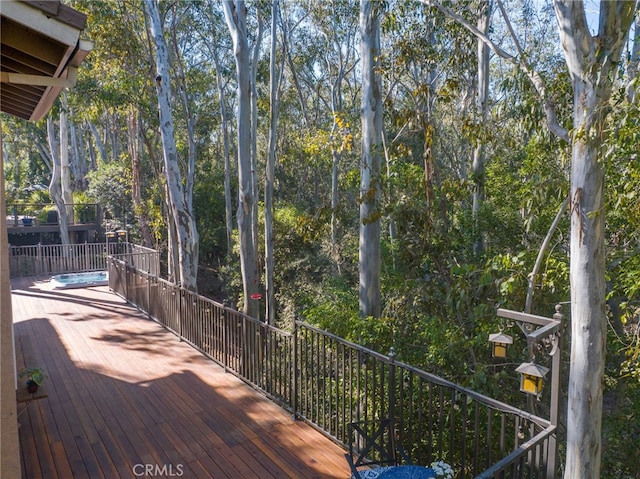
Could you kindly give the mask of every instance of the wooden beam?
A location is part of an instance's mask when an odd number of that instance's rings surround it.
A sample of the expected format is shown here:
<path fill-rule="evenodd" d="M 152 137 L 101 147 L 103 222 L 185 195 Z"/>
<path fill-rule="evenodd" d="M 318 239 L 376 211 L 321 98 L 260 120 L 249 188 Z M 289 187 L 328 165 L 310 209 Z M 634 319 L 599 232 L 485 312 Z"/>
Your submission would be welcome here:
<path fill-rule="evenodd" d="M 51 87 L 71 87 L 75 86 L 76 80 L 75 76 L 72 78 L 55 78 L 46 76 L 23 74 L 18 73 L 0 72 L 0 79 L 2 83 L 27 85 Z"/>
<path fill-rule="evenodd" d="M 516 321 L 520 321 L 541 326 L 545 326 L 550 323 L 556 322 L 555 320 L 548 318 L 531 314 L 509 310 L 501 308 L 497 310 L 497 316 L 511 319 Z"/>
<path fill-rule="evenodd" d="M 20 455 L 20 442 L 18 433 L 17 410 L 17 405 L 15 401 L 15 393 L 17 385 L 15 345 L 13 325 L 11 285 L 10 279 L 7 228 L 4 218 L 0 223 L 0 467 L 3 477 L 13 477 L 17 478 L 22 477 Z M 2 131 L 0 127 L 0 212 L 6 213 L 4 168 L 2 146 Z"/>
<path fill-rule="evenodd" d="M 36 31 L 28 29 L 14 22 L 2 18 L 2 44 L 36 59 L 57 68 L 66 51 L 71 47 L 59 42 L 50 40 L 45 36 Z"/>
<path fill-rule="evenodd" d="M 2 1 L 2 15 L 22 25 L 31 30 L 65 45 L 75 47 L 79 38 L 79 32 L 84 27 L 84 23 L 76 23 L 77 26 L 71 25 L 67 22 L 60 21 L 57 17 L 47 17 L 46 12 L 43 12 L 41 8 L 32 6 L 25 3 L 14 1 Z M 85 17 L 83 13 L 76 12 Z"/>

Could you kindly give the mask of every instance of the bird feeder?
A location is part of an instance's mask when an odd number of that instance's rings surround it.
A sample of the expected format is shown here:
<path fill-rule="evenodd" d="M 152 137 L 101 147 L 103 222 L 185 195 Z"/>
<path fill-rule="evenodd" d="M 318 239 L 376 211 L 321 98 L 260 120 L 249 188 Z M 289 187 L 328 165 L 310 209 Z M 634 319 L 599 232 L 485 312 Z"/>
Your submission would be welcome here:
<path fill-rule="evenodd" d="M 523 363 L 515 370 L 521 374 L 520 390 L 525 393 L 533 395 L 538 395 L 542 392 L 543 379 L 549 369 L 531 362 L 527 363 Z"/>
<path fill-rule="evenodd" d="M 490 334 L 489 336 L 489 340 L 492 344 L 492 356 L 498 358 L 505 358 L 507 354 L 507 349 L 508 345 L 513 343 L 512 337 L 501 332 L 500 333 Z"/>

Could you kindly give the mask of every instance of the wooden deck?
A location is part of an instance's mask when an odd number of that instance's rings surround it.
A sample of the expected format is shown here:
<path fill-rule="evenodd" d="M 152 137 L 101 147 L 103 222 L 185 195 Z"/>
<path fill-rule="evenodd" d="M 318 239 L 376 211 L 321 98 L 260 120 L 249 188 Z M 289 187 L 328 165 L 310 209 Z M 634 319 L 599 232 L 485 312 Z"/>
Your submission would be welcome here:
<path fill-rule="evenodd" d="M 18 367 L 35 362 L 47 369 L 46 398 L 18 405 L 23 474 L 26 479 L 84 478 L 133 479 L 137 477 L 230 478 L 348 478 L 349 471 L 341 448 L 308 425 L 292 419 L 288 413 L 153 322 L 103 287 L 53 291 L 47 282 L 24 279 L 14 280 L 12 292 Z"/>

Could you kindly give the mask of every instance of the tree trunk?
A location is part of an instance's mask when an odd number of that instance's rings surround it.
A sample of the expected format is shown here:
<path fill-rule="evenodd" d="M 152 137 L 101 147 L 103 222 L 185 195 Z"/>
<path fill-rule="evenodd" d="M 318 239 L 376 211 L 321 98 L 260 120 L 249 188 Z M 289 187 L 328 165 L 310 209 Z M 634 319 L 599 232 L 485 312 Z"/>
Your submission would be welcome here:
<path fill-rule="evenodd" d="M 484 139 L 478 138 L 475 144 L 471 171 L 474 186 L 472 210 L 474 230 L 474 240 L 473 251 L 475 256 L 479 257 L 484 252 L 484 235 L 479 223 L 479 217 L 485 194 L 485 172 Z M 477 114 L 481 124 L 485 124 L 488 114 L 489 76 L 489 68 L 490 62 L 488 45 L 478 38 L 477 53 L 477 83 L 476 102 Z M 491 7 L 489 0 L 483 0 L 478 17 L 478 30 L 485 34 L 488 33 L 490 23 Z"/>
<path fill-rule="evenodd" d="M 360 0 L 360 20 L 362 75 L 361 119 L 362 127 L 362 152 L 360 168 L 361 175 L 360 190 L 360 229 L 359 252 L 359 303 L 360 315 L 364 317 L 368 316 L 379 317 L 381 312 L 380 285 L 381 260 L 380 255 L 380 190 L 381 186 L 380 175 L 382 148 L 382 102 L 380 77 L 376 70 L 380 67 L 380 38 L 379 3 L 371 0 Z"/>
<path fill-rule="evenodd" d="M 74 190 L 79 191 L 85 191 L 87 187 L 86 180 L 86 174 L 87 172 L 86 163 L 83 150 L 79 147 L 82 143 L 78 142 L 77 129 L 72 119 L 73 117 L 73 113 L 71 113 L 69 121 L 69 130 L 72 146 L 73 155 L 70 164 L 72 168 L 74 183 Z"/>
<path fill-rule="evenodd" d="M 71 184 L 71 171 L 69 157 L 69 129 L 67 112 L 68 108 L 65 91 L 61 95 L 60 124 L 59 123 L 60 146 L 60 180 L 62 199 L 65 205 L 67 216 L 66 223 L 74 223 L 73 192 Z"/>
<path fill-rule="evenodd" d="M 222 72 L 216 47 L 214 45 L 213 50 L 213 57 L 216 70 L 216 83 L 218 92 L 221 123 L 220 127 L 222 131 L 223 137 L 224 171 L 225 212 L 226 237 L 227 243 L 227 255 L 231 256 L 233 244 L 233 218 L 231 188 L 231 165 L 230 154 L 229 125 L 226 104 L 224 84 L 222 78 Z"/>
<path fill-rule="evenodd" d="M 185 122 L 187 128 L 188 148 L 188 156 L 185 191 L 185 200 L 186 206 L 189 211 L 193 211 L 193 207 L 192 202 L 195 177 L 195 162 L 197 154 L 197 145 L 195 133 L 195 123 L 191 108 L 191 102 L 188 95 L 186 79 L 181 55 L 179 49 L 175 22 L 177 17 L 173 14 L 172 32 L 172 36 L 175 58 L 174 62 L 176 66 L 179 96 L 183 103 Z"/>
<path fill-rule="evenodd" d="M 58 214 L 58 221 L 60 229 L 60 234 L 61 242 L 64 246 L 70 244 L 68 225 L 67 210 L 65 206 L 65 202 L 63 197 L 61 183 L 61 164 L 59 152 L 59 146 L 56 140 L 54 121 L 50 116 L 47 120 L 47 128 L 50 156 L 52 163 L 52 174 L 49 189 L 49 193 L 56 206 Z"/>
<path fill-rule="evenodd" d="M 601 447 L 601 421 L 606 341 L 605 281 L 604 190 L 604 167 L 598 160 L 599 145 L 581 140 L 574 140 L 572 152 L 571 195 L 570 205 L 571 211 L 570 273 L 571 283 L 572 325 L 571 363 L 568 392 L 567 465 L 566 478 L 599 478 Z M 577 99 L 582 95 L 593 98 L 594 94 L 583 84 L 574 90 Z M 576 105 L 576 113 L 583 113 L 586 105 Z M 587 126 L 580 120 L 577 125 L 578 131 Z"/>
<path fill-rule="evenodd" d="M 257 71 L 260 55 L 260 50 L 263 37 L 264 23 L 259 8 L 257 14 L 257 23 L 258 29 L 252 52 L 252 58 L 250 65 L 251 116 L 251 167 L 252 187 L 253 191 L 252 195 L 255 200 L 252 204 L 251 217 L 251 228 L 254 245 L 254 251 L 258 251 L 259 238 L 258 219 L 259 214 L 258 209 L 259 188 L 258 173 L 257 134 L 258 130 L 258 111 L 257 100 L 258 98 L 256 85 Z"/>
<path fill-rule="evenodd" d="M 271 324 L 275 324 L 275 315 L 276 309 L 275 305 L 274 252 L 273 221 L 274 211 L 273 200 L 277 137 L 278 109 L 279 105 L 279 87 L 283 66 L 278 74 L 276 53 L 277 41 L 277 19 L 279 15 L 279 5 L 278 0 L 273 0 L 272 7 L 270 60 L 270 131 L 265 183 L 265 271 L 265 321 Z"/>
<path fill-rule="evenodd" d="M 253 317 L 259 317 L 259 303 L 250 297 L 259 292 L 260 280 L 257 257 L 252 228 L 252 213 L 255 200 L 253 186 L 251 135 L 251 96 L 249 50 L 247 38 L 246 21 L 247 12 L 245 2 L 240 0 L 223 2 L 225 17 L 232 37 L 236 62 L 238 89 L 237 122 L 238 175 L 239 183 L 239 201 L 237 213 L 237 218 L 239 233 L 241 269 L 243 283 L 244 303 L 243 312 Z"/>
<path fill-rule="evenodd" d="M 566 210 L 568 203 L 568 196 L 562 204 L 542 243 L 539 251 L 532 271 L 529 275 L 527 293 L 524 312 L 527 313 L 531 313 L 533 302 L 533 296 L 535 292 L 535 287 L 538 274 L 547 250 L 548 246 L 559 223 Z"/>
<path fill-rule="evenodd" d="M 638 99 L 640 95 L 640 78 L 638 77 L 640 60 L 640 15 L 636 15 L 634 30 L 634 38 L 628 70 L 628 75 L 627 98 L 630 103 L 635 103 Z"/>
<path fill-rule="evenodd" d="M 131 160 L 132 170 L 132 191 L 131 191 L 133 211 L 135 218 L 143 239 L 143 244 L 148 247 L 154 247 L 149 230 L 147 216 L 144 209 L 142 199 L 142 177 L 139 142 L 139 132 L 138 111 L 132 108 L 129 113 L 128 122 L 128 149 Z"/>
<path fill-rule="evenodd" d="M 556 0 L 555 7 L 565 59 L 572 79 L 574 97 L 571 182 L 569 203 L 571 220 L 570 255 L 571 305 L 571 362 L 568 391 L 567 437 L 567 456 L 565 479 L 596 479 L 600 477 L 602 446 L 601 427 L 607 320 L 605 305 L 605 222 L 604 199 L 604 161 L 599 157 L 606 134 L 605 122 L 613 81 L 633 17 L 635 2 L 623 1 L 603 1 L 600 6 L 600 22 L 598 36 L 592 37 L 587 25 L 583 2 L 572 0 Z"/>
<path fill-rule="evenodd" d="M 175 226 L 178 246 L 179 284 L 185 288 L 193 291 L 197 291 L 197 276 L 199 243 L 195 220 L 188 206 L 190 202 L 185 196 L 179 164 L 174 132 L 171 105 L 171 88 L 169 70 L 169 55 L 158 10 L 157 0 L 146 0 L 145 5 L 150 18 L 151 31 L 156 51 L 156 63 L 157 73 L 156 82 L 160 119 L 160 128 L 163 147 L 163 153 L 169 201 Z"/>
<path fill-rule="evenodd" d="M 95 125 L 92 122 L 88 121 L 87 122 L 90 130 L 95 141 L 96 146 L 100 155 L 101 160 L 104 162 L 108 162 L 108 157 L 105 146 Z"/>
<path fill-rule="evenodd" d="M 338 209 L 340 200 L 339 181 L 340 168 L 345 148 L 345 136 L 350 133 L 350 127 L 345 118 L 344 112 L 343 85 L 346 76 L 353 68 L 353 64 L 349 64 L 352 58 L 354 34 L 350 30 L 344 31 L 322 31 L 323 35 L 327 37 L 327 55 L 325 59 L 328 75 L 334 77 L 331 81 L 331 111 L 333 119 L 330 138 L 332 160 L 331 177 L 331 238 L 332 254 L 338 276 L 342 274 L 339 239 Z M 335 16 L 341 15 L 343 11 L 337 11 L 332 8 L 330 13 Z"/>

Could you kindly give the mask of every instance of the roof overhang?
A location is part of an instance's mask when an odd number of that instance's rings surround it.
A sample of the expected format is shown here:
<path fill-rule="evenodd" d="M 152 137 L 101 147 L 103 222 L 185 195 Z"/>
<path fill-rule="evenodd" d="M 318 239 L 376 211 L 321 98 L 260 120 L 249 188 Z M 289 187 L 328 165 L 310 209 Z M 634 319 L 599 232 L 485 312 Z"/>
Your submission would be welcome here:
<path fill-rule="evenodd" d="M 46 115 L 63 88 L 75 86 L 78 67 L 93 47 L 92 42 L 80 39 L 80 35 L 86 24 L 86 15 L 60 3 L 59 0 L 33 1 L 1 0 L 0 5 L 1 24 L 0 29 L 1 50 L 0 71 L 0 111 L 25 119 L 37 121 Z"/>

